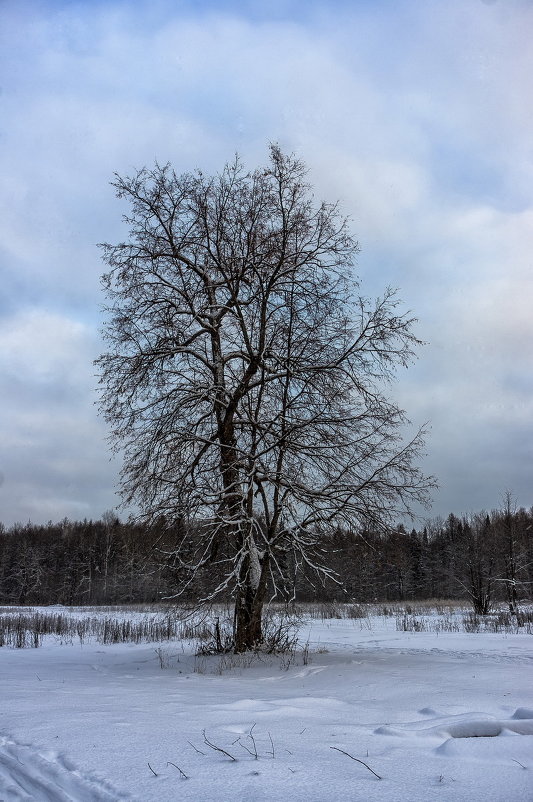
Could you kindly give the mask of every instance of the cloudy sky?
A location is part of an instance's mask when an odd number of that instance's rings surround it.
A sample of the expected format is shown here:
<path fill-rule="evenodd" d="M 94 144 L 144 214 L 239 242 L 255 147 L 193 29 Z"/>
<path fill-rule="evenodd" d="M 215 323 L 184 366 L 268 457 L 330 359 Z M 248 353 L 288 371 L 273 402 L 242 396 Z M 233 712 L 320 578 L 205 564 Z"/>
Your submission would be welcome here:
<path fill-rule="evenodd" d="M 414 366 L 400 376 L 393 393 L 415 424 L 432 423 L 424 468 L 439 479 L 431 516 L 498 507 L 504 490 L 511 489 L 520 505 L 533 505 L 533 68 L 533 3 L 527 0 L 82 0 L 78 2 L 0 0 L 0 472 L 0 519 L 5 523 L 96 517 L 117 504 L 114 489 L 119 463 L 110 459 L 104 423 L 97 417 L 93 360 L 100 350 L 101 265 L 96 243 L 121 239 L 123 207 L 108 184 L 114 171 L 126 174 L 141 166 L 170 160 L 178 172 L 198 167 L 216 172 L 237 150 L 250 168 L 265 163 L 269 140 L 305 160 L 318 197 L 341 202 L 362 247 L 358 267 L 364 294 L 377 294 L 388 284 L 399 287 L 406 305 L 419 317 L 417 334 L 427 342 Z"/>

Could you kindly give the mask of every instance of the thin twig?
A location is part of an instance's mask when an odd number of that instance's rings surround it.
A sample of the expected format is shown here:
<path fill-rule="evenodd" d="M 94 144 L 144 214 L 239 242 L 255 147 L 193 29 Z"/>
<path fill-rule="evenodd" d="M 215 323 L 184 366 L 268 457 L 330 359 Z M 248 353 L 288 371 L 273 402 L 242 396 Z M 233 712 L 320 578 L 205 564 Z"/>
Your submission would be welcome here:
<path fill-rule="evenodd" d="M 380 776 L 363 761 L 353 756 L 347 752 L 341 749 L 334 746 L 330 746 L 331 749 L 338 751 L 366 767 L 370 772 L 375 775 L 379 781 L 383 778 Z"/>
<path fill-rule="evenodd" d="M 527 769 L 527 767 L 525 766 L 519 761 L 513 758 L 510 758 L 524 769 Z"/>
<path fill-rule="evenodd" d="M 256 723 L 254 723 L 251 728 L 248 734 L 248 736 L 251 740 L 253 744 L 255 758 L 257 761 L 258 757 L 257 747 L 253 734 L 253 730 L 256 725 Z"/>
<path fill-rule="evenodd" d="M 240 747 L 246 750 L 250 755 L 255 757 L 257 760 L 257 754 L 255 753 L 244 744 L 240 741 L 240 737 L 237 741 L 233 742 L 233 744 L 237 743 Z"/>
<path fill-rule="evenodd" d="M 152 773 L 157 777 L 158 775 L 153 769 L 150 764 L 149 761 L 147 764 Z"/>
<path fill-rule="evenodd" d="M 204 743 L 214 750 L 220 752 L 225 755 L 233 761 L 237 763 L 237 759 L 225 750 L 217 746 L 208 740 L 204 729 L 203 731 Z"/>
<path fill-rule="evenodd" d="M 181 768 L 171 761 L 169 761 L 168 760 L 167 765 L 172 765 L 176 768 L 177 768 L 181 775 L 184 779 L 189 779 L 187 775 L 183 771 Z"/>
<path fill-rule="evenodd" d="M 196 747 L 192 742 L 188 741 L 187 742 L 195 751 L 200 754 L 204 756 L 205 756 L 206 753 L 203 752 Z"/>
<path fill-rule="evenodd" d="M 270 732 L 268 732 L 269 739 L 272 747 L 272 751 L 271 752 L 273 760 L 275 757 L 275 752 L 273 740 Z"/>

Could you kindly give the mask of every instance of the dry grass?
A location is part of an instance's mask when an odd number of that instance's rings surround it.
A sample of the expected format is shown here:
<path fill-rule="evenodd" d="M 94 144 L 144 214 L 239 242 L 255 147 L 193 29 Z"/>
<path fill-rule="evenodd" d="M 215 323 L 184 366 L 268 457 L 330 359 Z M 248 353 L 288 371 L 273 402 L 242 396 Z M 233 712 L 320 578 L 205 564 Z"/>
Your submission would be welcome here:
<path fill-rule="evenodd" d="M 203 613 L 160 605 L 134 605 L 93 608 L 53 608 L 47 609 L 12 607 L 0 607 L 0 647 L 23 648 L 38 648 L 46 637 L 52 637 L 62 643 L 83 642 L 93 639 L 100 643 L 141 643 L 194 640 L 198 656 L 228 654 L 232 647 L 232 617 L 228 605 L 219 605 Z M 432 600 L 419 602 L 377 604 L 347 603 L 310 603 L 287 606 L 271 604 L 265 612 L 265 642 L 255 651 L 262 654 L 283 654 L 294 660 L 298 649 L 298 630 L 305 619 L 330 620 L 338 619 L 358 620 L 362 626 L 371 627 L 375 617 L 391 617 L 395 619 L 397 630 L 409 632 L 477 632 L 533 634 L 533 606 L 523 604 L 518 615 L 511 615 L 505 608 L 498 609 L 486 616 L 476 615 L 459 602 Z"/>

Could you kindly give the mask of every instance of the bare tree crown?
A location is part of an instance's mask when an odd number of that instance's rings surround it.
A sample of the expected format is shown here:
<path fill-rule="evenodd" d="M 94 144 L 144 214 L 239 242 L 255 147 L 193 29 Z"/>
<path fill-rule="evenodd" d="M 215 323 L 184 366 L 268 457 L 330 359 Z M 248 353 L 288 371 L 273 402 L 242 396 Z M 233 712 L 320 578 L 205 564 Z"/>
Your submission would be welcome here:
<path fill-rule="evenodd" d="M 216 553 L 220 541 L 232 545 L 226 587 L 258 587 L 283 572 L 281 556 L 292 550 L 300 561 L 314 564 L 313 550 L 324 527 L 349 524 L 382 525 L 412 510 L 413 504 L 425 500 L 430 482 L 415 465 L 422 445 L 422 431 L 407 443 L 400 438 L 406 416 L 383 392 L 398 366 L 408 364 L 419 342 L 412 332 L 413 318 L 400 312 L 396 294 L 390 289 L 374 302 L 360 296 L 353 270 L 358 247 L 336 205 L 315 202 L 301 162 L 272 145 L 268 167 L 249 173 L 237 159 L 214 178 L 194 173 L 178 175 L 168 166 L 142 170 L 132 177 L 115 179 L 116 194 L 130 203 L 128 242 L 102 247 L 109 270 L 102 278 L 107 296 L 107 352 L 98 359 L 102 388 L 102 411 L 111 425 L 113 443 L 125 453 L 121 487 L 126 504 L 135 502 L 148 517 L 205 521 L 204 535 L 197 538 L 193 563 L 196 567 Z"/>

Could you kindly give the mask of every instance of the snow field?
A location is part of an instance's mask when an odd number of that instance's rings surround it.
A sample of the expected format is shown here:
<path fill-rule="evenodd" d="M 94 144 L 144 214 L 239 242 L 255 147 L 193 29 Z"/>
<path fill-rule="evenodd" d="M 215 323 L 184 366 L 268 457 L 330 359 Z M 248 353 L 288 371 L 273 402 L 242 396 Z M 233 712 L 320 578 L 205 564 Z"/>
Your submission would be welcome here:
<path fill-rule="evenodd" d="M 299 637 L 302 644 L 309 642 L 309 661 L 300 652 L 294 660 L 266 655 L 195 657 L 193 641 L 135 644 L 61 643 L 48 637 L 38 649 L 0 649 L 0 801 L 5 802 L 40 801 L 108 802 L 112 800 L 218 802 L 277 800 L 316 802 L 405 802 L 531 802 L 533 798 L 533 640 L 526 634 L 398 632 L 391 617 L 374 616 L 359 620 L 306 620 Z"/>

